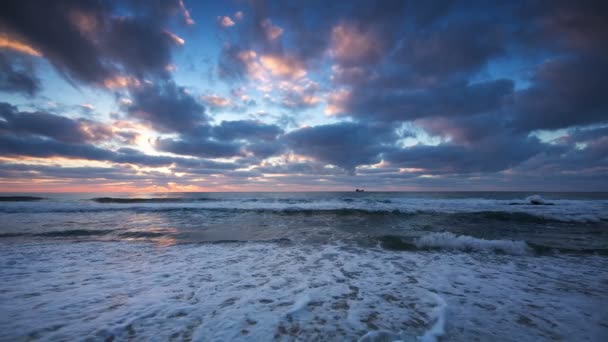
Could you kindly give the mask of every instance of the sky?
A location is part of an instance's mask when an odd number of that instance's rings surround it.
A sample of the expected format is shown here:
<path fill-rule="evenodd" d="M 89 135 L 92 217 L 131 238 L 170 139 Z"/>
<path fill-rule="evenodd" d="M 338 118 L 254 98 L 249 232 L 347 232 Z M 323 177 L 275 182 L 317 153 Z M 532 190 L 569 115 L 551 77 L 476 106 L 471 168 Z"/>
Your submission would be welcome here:
<path fill-rule="evenodd" d="M 5 0 L 0 3 L 0 192 L 94 191 L 99 192 L 230 191 L 322 191 L 363 189 L 395 191 L 489 190 L 540 191 L 608 191 L 608 7 L 606 1 L 356 1 L 323 1 L 63 0 Z"/>

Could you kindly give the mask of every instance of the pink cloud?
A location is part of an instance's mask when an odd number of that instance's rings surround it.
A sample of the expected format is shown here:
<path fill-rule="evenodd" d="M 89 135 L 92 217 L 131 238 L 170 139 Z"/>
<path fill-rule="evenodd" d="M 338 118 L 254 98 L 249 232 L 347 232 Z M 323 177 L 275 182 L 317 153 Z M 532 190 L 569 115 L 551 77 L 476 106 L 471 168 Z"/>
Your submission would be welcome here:
<path fill-rule="evenodd" d="M 363 31 L 359 28 L 353 25 L 345 24 L 334 26 L 332 33 L 330 52 L 333 57 L 342 62 L 357 64 L 364 62 L 370 62 L 376 60 L 381 54 L 381 46 L 380 41 L 376 35 L 369 31 Z"/>
<path fill-rule="evenodd" d="M 228 16 L 220 16 L 222 17 L 218 17 L 218 21 L 219 25 L 225 28 L 234 26 L 235 24 L 235 22 Z"/>

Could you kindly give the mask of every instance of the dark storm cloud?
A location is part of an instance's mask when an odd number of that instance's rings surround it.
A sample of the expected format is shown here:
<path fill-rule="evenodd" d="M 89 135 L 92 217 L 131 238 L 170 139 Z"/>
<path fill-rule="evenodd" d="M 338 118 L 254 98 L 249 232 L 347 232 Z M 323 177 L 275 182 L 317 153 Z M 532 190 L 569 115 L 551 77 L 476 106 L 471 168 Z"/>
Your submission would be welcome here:
<path fill-rule="evenodd" d="M 0 52 L 0 91 L 24 93 L 31 96 L 41 89 L 40 81 L 35 74 L 33 63 L 30 59 L 24 56 L 19 56 L 15 54 L 9 54 Z"/>
<path fill-rule="evenodd" d="M 410 168 L 420 168 L 425 170 L 424 172 L 430 174 L 442 174 L 491 173 L 505 170 L 515 166 L 540 152 L 543 146 L 536 138 L 499 136 L 484 139 L 473 145 L 462 145 L 446 143 L 435 146 L 427 145 L 417 145 L 386 153 L 384 159 L 392 165 Z"/>
<path fill-rule="evenodd" d="M 6 136 L 2 135 L 0 138 L 0 154 L 4 156 L 18 156 L 45 157 L 58 157 L 79 158 L 91 160 L 111 160 L 115 155 L 110 151 L 87 144 L 71 144 L 51 139 L 47 139 L 36 137 L 25 137 Z"/>
<path fill-rule="evenodd" d="M 551 56 L 537 66 L 530 87 L 517 93 L 515 106 L 513 110 L 514 124 L 520 129 L 526 131 L 538 129 L 554 129 L 608 122 L 608 99 L 603 91 L 605 81 L 608 77 L 608 63 L 606 59 L 608 52 L 608 23 L 605 19 L 608 14 L 608 3 L 600 1 L 583 1 L 579 2 L 560 1 L 544 3 L 543 9 L 537 9 L 530 19 L 530 27 L 538 29 L 525 32 L 529 50 L 542 49 Z"/>
<path fill-rule="evenodd" d="M 569 140 L 565 143 L 557 143 L 514 168 L 511 173 L 514 179 L 527 183 L 534 187 L 544 186 L 550 189 L 560 189 L 594 191 L 600 191 L 604 189 L 601 185 L 608 181 L 608 175 L 606 171 L 608 166 L 608 136 L 600 130 L 590 130 L 579 135 L 573 134 L 574 139 L 585 141 L 583 145 L 572 145 Z"/>
<path fill-rule="evenodd" d="M 288 162 L 284 164 L 276 165 L 263 165 L 255 169 L 261 172 L 268 174 L 287 174 L 300 175 L 304 174 L 309 175 L 333 175 L 344 176 L 344 171 L 339 168 L 328 168 L 324 162 L 314 162 Z"/>
<path fill-rule="evenodd" d="M 312 157 L 320 161 L 338 166 L 352 173 L 356 166 L 363 164 L 373 164 L 380 161 L 379 154 L 385 150 L 387 146 L 395 141 L 396 135 L 387 127 L 382 126 L 366 125 L 355 123 L 339 123 L 334 124 L 303 128 L 289 133 L 284 138 L 287 145 L 297 153 Z"/>
<path fill-rule="evenodd" d="M 447 117 L 472 115 L 500 109 L 509 100 L 513 92 L 513 81 L 504 79 L 499 79 L 486 82 L 476 83 L 456 82 L 435 87 L 421 88 L 382 87 L 378 83 L 370 87 L 361 87 L 354 90 L 342 105 L 346 114 L 367 120 L 398 121 L 408 121 L 426 117 L 434 117 L 443 116 Z"/>
<path fill-rule="evenodd" d="M 128 105 L 126 109 L 131 116 L 138 119 L 151 124 L 157 130 L 163 132 L 188 132 L 206 123 L 208 118 L 205 114 L 205 107 L 199 102 L 182 87 L 177 86 L 174 82 L 168 81 L 151 84 L 145 83 L 139 86 L 132 87 L 130 91 L 132 98 L 132 104 Z"/>
<path fill-rule="evenodd" d="M 28 135 L 48 137 L 66 143 L 82 143 L 97 140 L 111 138 L 112 132 L 103 125 L 93 121 L 84 119 L 80 119 L 76 120 L 54 114 L 43 112 L 21 112 L 15 107 L 7 103 L 0 103 L 0 118 L 4 119 L 0 123 L 0 134 L 4 135 L 9 134 L 14 134 L 23 137 Z"/>
<path fill-rule="evenodd" d="M 542 11 L 533 3 L 463 5 L 453 8 L 436 19 L 418 21 L 414 24 L 401 27 L 403 39 L 392 40 L 394 36 L 375 36 L 390 41 L 374 45 L 386 54 L 380 65 L 367 58 L 345 61 L 338 59 L 334 69 L 333 82 L 347 91 L 340 96 L 330 97 L 330 104 L 339 108 L 341 113 L 365 124 L 376 122 L 412 122 L 432 136 L 440 136 L 449 141 L 436 146 L 419 145 L 401 149 L 385 149 L 383 155 L 386 161 L 398 166 L 426 169 L 430 174 L 493 173 L 512 168 L 542 153 L 555 152 L 556 147 L 541 143 L 527 134 L 533 130 L 574 127 L 608 122 L 608 100 L 603 94 L 603 82 L 608 76 L 608 65 L 605 61 L 606 24 L 598 13 L 607 13 L 605 6 L 596 3 L 576 4 L 565 2 L 546 2 Z M 545 56 L 537 66 L 527 64 L 530 86 L 516 91 L 516 82 L 507 78 L 512 75 L 504 74 L 502 79 L 486 80 L 488 64 L 494 60 L 504 61 L 518 55 L 530 57 L 530 61 L 538 60 L 535 56 Z M 390 17 L 375 17 L 385 27 L 394 29 L 400 25 L 388 23 Z M 572 150 L 568 153 L 584 155 L 592 150 Z"/>
<path fill-rule="evenodd" d="M 135 149 L 125 147 L 114 150 L 101 148 L 91 144 L 91 139 L 98 137 L 92 133 L 90 128 L 84 134 L 80 122 L 52 114 L 37 112 L 33 113 L 23 112 L 16 112 L 15 108 L 6 104 L 0 104 L 0 115 L 5 121 L 0 120 L 0 155 L 8 157 L 37 157 L 42 158 L 59 157 L 110 162 L 120 164 L 131 164 L 143 166 L 156 167 L 173 165 L 182 168 L 230 169 L 237 168 L 236 164 L 220 163 L 208 160 L 149 155 Z M 215 156 L 231 156 L 240 154 L 239 146 L 235 144 L 225 144 L 218 143 L 204 146 L 197 145 L 198 148 L 207 147 L 214 150 L 205 154 L 199 151 L 196 155 Z M 179 145 L 164 141 L 168 150 Z"/>
<path fill-rule="evenodd" d="M 334 83 L 350 88 L 350 95 L 341 105 L 347 115 L 366 120 L 393 120 L 402 121 L 433 116 L 476 115 L 481 111 L 502 109 L 502 114 L 509 110 L 514 125 L 522 130 L 551 129 L 605 122 L 607 102 L 602 94 L 603 80 L 607 78 L 608 65 L 605 61 L 606 48 L 604 42 L 608 37 L 608 26 L 599 13 L 608 13 L 606 6 L 596 2 L 577 3 L 556 1 L 542 3 L 507 3 L 503 4 L 481 3 L 452 6 L 451 10 L 432 20 L 414 20 L 406 24 L 412 13 L 399 18 L 404 24 L 391 23 L 391 16 L 377 16 L 371 23 L 360 23 L 362 17 L 352 19 L 360 27 L 387 27 L 402 32 L 402 36 L 376 35 L 377 39 L 389 41 L 376 46 L 387 56 L 381 65 L 375 65 L 365 58 L 347 63 L 337 59 L 338 64 L 334 69 Z M 503 61 L 519 55 L 528 56 L 532 62 L 535 56 L 551 56 L 536 68 L 529 88 L 514 93 L 514 82 L 509 80 L 494 80 L 474 83 L 469 81 L 485 69 L 490 61 L 498 59 Z M 504 101 L 513 94 L 515 101 Z M 451 6 L 440 6 L 439 12 Z"/>
<path fill-rule="evenodd" d="M 509 127 L 510 123 L 501 112 L 489 112 L 474 116 L 451 117 L 447 118 L 442 117 L 436 118 L 425 118 L 414 121 L 416 125 L 421 128 L 428 134 L 435 137 L 441 137 L 447 139 L 456 144 L 467 145 L 477 144 L 487 138 L 498 135 L 505 136 L 509 136 L 516 140 L 526 136 Z"/>
<path fill-rule="evenodd" d="M 13 157 L 23 157 L 23 156 L 44 158 L 51 157 L 60 157 L 101 161 L 106 161 L 121 164 L 131 164 L 143 166 L 156 167 L 174 165 L 182 170 L 202 168 L 213 170 L 235 169 L 238 165 L 233 163 L 224 163 L 200 159 L 194 159 L 175 157 L 148 155 L 136 150 L 128 148 L 123 148 L 116 150 L 103 149 L 89 144 L 72 144 L 54 140 L 35 137 L 22 138 L 20 137 L 0 135 L 0 155 Z M 234 155 L 231 151 L 228 155 Z M 215 154 L 222 154 L 216 151 Z"/>
<path fill-rule="evenodd" d="M 0 10 L 0 30 L 9 36 L 31 45 L 53 64 L 58 70 L 71 79 L 88 83 L 102 84 L 120 72 L 142 77 L 148 74 L 161 75 L 166 73 L 164 69 L 170 61 L 170 47 L 174 42 L 171 36 L 166 33 L 164 27 L 170 15 L 176 11 L 179 5 L 178 1 L 158 1 L 144 2 L 132 1 L 116 3 L 111 1 L 88 1 L 66 0 L 54 1 L 52 5 L 30 0 L 3 1 Z"/>
<path fill-rule="evenodd" d="M 285 150 L 285 146 L 278 141 L 255 141 L 244 146 L 245 151 L 254 155 L 259 158 L 266 158 L 283 153 Z"/>
<path fill-rule="evenodd" d="M 258 157 L 267 157 L 279 153 L 283 148 L 277 140 L 278 136 L 284 132 L 280 127 L 250 120 L 240 120 L 238 121 L 222 121 L 219 125 L 199 127 L 197 131 L 182 134 L 179 139 L 158 139 L 155 146 L 160 150 L 177 154 L 210 158 L 244 156 L 247 151 Z"/>
<path fill-rule="evenodd" d="M 219 125 L 212 127 L 212 135 L 219 140 L 225 141 L 242 140 L 240 139 L 249 140 L 255 140 L 274 141 L 283 131 L 281 128 L 275 125 L 266 124 L 251 120 L 240 120 L 238 121 L 222 121 Z"/>
<path fill-rule="evenodd" d="M 241 156 L 242 152 L 239 144 L 231 143 L 219 142 L 207 139 L 198 139 L 194 138 L 180 139 L 174 139 L 168 138 L 166 139 L 158 139 L 155 145 L 158 150 L 181 155 L 185 155 L 209 158 L 217 158 L 226 157 Z"/>
<path fill-rule="evenodd" d="M 565 143 L 582 142 L 587 142 L 596 140 L 604 137 L 608 137 L 608 126 L 603 127 L 597 127 L 583 130 L 579 129 L 573 130 L 569 132 L 566 136 L 561 138 Z"/>
<path fill-rule="evenodd" d="M 137 178 L 141 178 L 133 174 L 133 170 L 127 167 L 114 167 L 110 168 L 106 167 L 65 167 L 50 165 L 16 164 L 9 163 L 0 165 L 0 177 L 5 178 L 56 178 L 79 179 L 102 179 L 123 180 Z"/>
<path fill-rule="evenodd" d="M 562 58 L 550 61 L 543 64 L 539 69 L 534 79 L 534 84 L 528 89 L 518 92 L 515 109 L 515 125 L 521 129 L 528 131 L 536 129 L 556 129 L 580 125 L 608 122 L 608 98 L 604 89 L 606 87 L 605 83 L 608 78 L 608 62 L 605 55 L 594 57 Z"/>
<path fill-rule="evenodd" d="M 150 72 L 165 74 L 165 67 L 171 62 L 171 47 L 176 44 L 168 34 L 159 26 L 164 23 L 164 19 L 146 17 L 142 18 L 134 17 L 128 18 L 113 19 L 113 23 L 107 37 L 107 54 L 121 63 L 123 68 L 129 72 L 139 76 L 145 75 Z"/>
<path fill-rule="evenodd" d="M 477 70 L 486 64 L 491 58 L 505 53 L 504 41 L 503 37 L 507 33 L 501 33 L 499 28 L 489 25 L 491 23 L 465 23 L 448 25 L 434 30 L 425 30 L 421 32 L 416 32 L 406 39 L 396 52 L 396 60 L 402 62 L 414 72 L 422 77 L 445 77 L 457 73 L 468 73 Z"/>
<path fill-rule="evenodd" d="M 181 41 L 166 30 L 168 21 L 179 7 L 178 1 L 56 1 L 51 7 L 29 0 L 11 1 L 0 4 L 0 32 L 35 49 L 71 81 L 110 87 L 117 76 L 129 77 L 121 90 L 132 102 L 122 108 L 128 117 L 142 122 L 167 135 L 152 141 L 157 150 L 187 157 L 151 156 L 119 144 L 107 149 L 92 144 L 116 140 L 93 121 L 73 119 L 46 112 L 19 112 L 15 107 L 4 107 L 0 121 L 0 152 L 3 156 L 64 157 L 89 159 L 127 165 L 172 166 L 176 172 L 205 175 L 252 167 L 252 171 L 225 173 L 241 185 L 264 174 L 281 174 L 282 183 L 345 186 L 364 184 L 390 187 L 396 184 L 467 188 L 467 184 L 533 184 L 525 179 L 541 180 L 540 174 L 555 183 L 562 178 L 577 185 L 573 175 L 579 174 L 597 181 L 606 178 L 608 105 L 604 83 L 608 76 L 608 37 L 607 4 L 599 1 L 426 1 L 307 1 L 303 2 L 257 1 L 242 3 L 245 15 L 222 33 L 217 69 L 221 80 L 266 82 L 273 87 L 273 105 L 283 113 L 280 126 L 249 120 L 215 122 L 201 101 L 215 113 L 224 112 L 267 120 L 281 114 L 247 116 L 245 107 L 236 102 L 241 96 L 202 99 L 175 83 L 165 68 L 171 61 L 171 49 Z M 32 95 L 41 89 L 28 55 L 1 52 L 0 59 L 0 90 Z M 323 106 L 326 98 L 336 123 L 294 129 L 311 118 L 308 113 Z M 565 129 L 566 133 L 545 144 L 536 137 L 536 130 Z M 402 133 L 407 126 L 418 136 L 413 147 Z M 122 142 L 132 144 L 135 135 L 120 131 Z M 285 163 L 273 164 L 264 158 L 282 155 Z M 220 163 L 202 158 L 232 158 L 235 163 Z M 273 58 L 275 70 L 264 64 L 261 57 Z M 309 157 L 307 161 L 289 159 L 293 154 Z M 305 78 L 318 82 L 305 89 Z M 373 169 L 364 166 L 385 161 Z M 344 170 L 356 176 L 344 178 Z M 61 175 L 50 168 L 46 173 Z"/>

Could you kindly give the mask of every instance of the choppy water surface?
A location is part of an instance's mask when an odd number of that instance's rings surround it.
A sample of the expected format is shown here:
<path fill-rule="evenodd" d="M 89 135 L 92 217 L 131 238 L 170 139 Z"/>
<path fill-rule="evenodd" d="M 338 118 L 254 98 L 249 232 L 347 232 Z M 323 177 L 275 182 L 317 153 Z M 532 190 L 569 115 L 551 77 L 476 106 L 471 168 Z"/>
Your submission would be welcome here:
<path fill-rule="evenodd" d="M 545 193 L 536 198 L 526 193 L 189 193 L 185 194 L 134 194 L 4 195 L 0 204 L 0 340 L 29 339 L 58 340 L 89 339 L 184 340 L 423 340 L 427 341 L 516 340 L 548 340 L 599 341 L 608 339 L 608 194 Z"/>

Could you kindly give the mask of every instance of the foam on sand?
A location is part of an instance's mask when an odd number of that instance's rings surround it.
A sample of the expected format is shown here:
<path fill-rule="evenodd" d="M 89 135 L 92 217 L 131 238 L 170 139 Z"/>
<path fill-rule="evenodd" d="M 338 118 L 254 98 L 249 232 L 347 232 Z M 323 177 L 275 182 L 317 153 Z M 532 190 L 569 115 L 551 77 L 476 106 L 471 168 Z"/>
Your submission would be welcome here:
<path fill-rule="evenodd" d="M 419 248 L 441 249 L 461 251 L 494 252 L 515 255 L 524 255 L 529 254 L 531 250 L 525 241 L 501 240 L 489 240 L 481 239 L 465 235 L 458 235 L 448 232 L 441 233 L 432 233 L 421 237 L 415 240 L 415 245 Z"/>
<path fill-rule="evenodd" d="M 386 340 L 435 341 L 441 336 L 447 340 L 495 340 L 498 335 L 517 341 L 560 340 L 576 335 L 581 340 L 599 340 L 608 331 L 602 323 L 608 300 L 605 282 L 608 277 L 608 258 L 597 256 L 564 257 L 463 253 L 394 252 L 376 248 L 362 248 L 351 245 L 290 245 L 250 243 L 234 244 L 189 244 L 160 248 L 156 245 L 120 242 L 84 242 L 80 243 L 60 243 L 2 244 L 0 250 L 2 289 L 0 293 L 0 340 L 50 340 L 97 339 L 246 341 L 257 340 Z"/>

